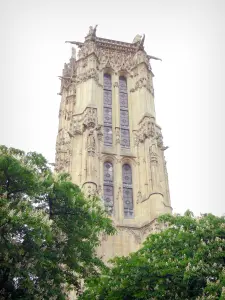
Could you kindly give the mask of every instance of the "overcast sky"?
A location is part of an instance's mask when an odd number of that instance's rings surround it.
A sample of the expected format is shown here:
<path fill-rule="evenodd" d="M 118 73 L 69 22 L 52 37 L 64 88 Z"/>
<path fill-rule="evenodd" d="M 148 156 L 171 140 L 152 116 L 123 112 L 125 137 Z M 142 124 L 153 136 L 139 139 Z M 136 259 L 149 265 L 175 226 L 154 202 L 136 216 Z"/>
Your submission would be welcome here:
<path fill-rule="evenodd" d="M 162 58 L 162 62 L 152 61 L 154 80 L 156 113 L 157 123 L 162 127 L 165 145 L 170 147 L 165 153 L 168 168 L 172 205 L 175 212 L 182 213 L 189 208 L 196 214 L 210 212 L 219 215 L 225 213 L 224 182 L 225 155 L 224 146 L 224 122 L 225 80 L 224 74 L 225 64 L 225 0 L 211 0 L 177 0 L 101 1 L 96 1 L 8 0 L 0 3 L 0 36 L 1 40 L 0 57 L 0 89 L 1 93 L 0 122 L 0 144 L 42 153 L 50 162 L 54 162 L 56 137 L 58 128 L 58 114 L 60 98 L 57 94 L 60 89 L 60 82 L 57 76 L 61 75 L 63 65 L 70 57 L 71 45 L 63 43 L 67 40 L 83 41 L 90 25 L 98 24 L 97 36 L 106 38 L 131 42 L 136 34 L 146 34 L 145 47 L 148 54 Z"/>

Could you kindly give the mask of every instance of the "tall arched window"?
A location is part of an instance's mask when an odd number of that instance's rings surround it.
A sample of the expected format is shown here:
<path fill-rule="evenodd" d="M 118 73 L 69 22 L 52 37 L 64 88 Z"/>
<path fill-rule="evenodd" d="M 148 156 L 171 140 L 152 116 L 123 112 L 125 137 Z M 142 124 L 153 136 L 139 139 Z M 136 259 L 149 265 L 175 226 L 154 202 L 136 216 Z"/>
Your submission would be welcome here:
<path fill-rule="evenodd" d="M 132 178 L 132 170 L 130 165 L 128 164 L 124 164 L 122 168 L 123 187 L 123 197 L 124 213 L 124 217 L 127 218 L 133 217 L 134 213 L 133 208 L 133 197 Z"/>
<path fill-rule="evenodd" d="M 104 108 L 103 107 L 104 113 L 103 112 L 104 121 L 104 145 L 108 146 L 112 146 L 112 88 L 111 75 L 109 74 L 104 74 L 104 100 L 103 104 Z"/>
<path fill-rule="evenodd" d="M 104 165 L 104 201 L 105 207 L 108 212 L 111 215 L 113 213 L 114 201 L 114 194 L 113 175 L 113 166 L 111 162 L 105 162 Z"/>
<path fill-rule="evenodd" d="M 121 136 L 121 147 L 125 148 L 129 148 L 130 146 L 130 141 L 129 122 L 128 102 L 127 85 L 126 77 L 120 76 L 119 81 L 119 91 L 120 111 L 120 116 Z"/>

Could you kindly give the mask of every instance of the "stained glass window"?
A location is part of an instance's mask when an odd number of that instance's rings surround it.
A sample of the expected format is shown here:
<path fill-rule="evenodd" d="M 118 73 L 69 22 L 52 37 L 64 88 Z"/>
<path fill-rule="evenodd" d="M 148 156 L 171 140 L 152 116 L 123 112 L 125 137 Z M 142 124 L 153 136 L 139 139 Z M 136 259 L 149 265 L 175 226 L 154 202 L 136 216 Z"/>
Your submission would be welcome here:
<path fill-rule="evenodd" d="M 124 164 L 122 168 L 123 187 L 123 197 L 124 213 L 124 217 L 127 218 L 132 218 L 134 214 L 133 205 L 133 197 L 132 178 L 132 170 L 130 165 L 128 164 Z"/>
<path fill-rule="evenodd" d="M 112 88 L 111 75 L 109 74 L 104 74 L 104 99 L 103 103 L 104 109 L 103 108 L 104 127 L 104 145 L 109 146 L 113 145 L 112 144 Z"/>
<path fill-rule="evenodd" d="M 114 203 L 114 196 L 113 177 L 113 167 L 112 163 L 108 162 L 105 162 L 104 165 L 104 201 L 105 207 L 109 214 L 112 215 L 113 211 Z"/>
<path fill-rule="evenodd" d="M 130 141 L 129 122 L 128 102 L 127 85 L 126 77 L 120 76 L 119 81 L 119 89 L 120 109 L 120 116 L 121 136 L 121 147 L 125 148 L 129 148 L 130 146 Z"/>

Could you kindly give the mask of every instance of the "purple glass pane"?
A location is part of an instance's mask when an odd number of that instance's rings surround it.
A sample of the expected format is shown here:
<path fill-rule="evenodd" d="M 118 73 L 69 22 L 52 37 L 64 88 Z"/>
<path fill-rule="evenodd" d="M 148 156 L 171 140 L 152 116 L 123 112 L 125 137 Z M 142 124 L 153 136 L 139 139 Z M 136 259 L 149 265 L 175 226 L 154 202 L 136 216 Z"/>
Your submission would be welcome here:
<path fill-rule="evenodd" d="M 114 197 L 113 188 L 113 167 L 112 163 L 108 162 L 105 162 L 104 165 L 104 183 L 103 187 L 104 195 L 104 201 L 105 207 L 109 214 L 112 214 L 113 212 L 114 200 L 113 195 Z"/>
<path fill-rule="evenodd" d="M 121 93 L 119 94 L 120 100 L 120 108 L 128 108 L 128 98 L 126 93 Z"/>
<path fill-rule="evenodd" d="M 104 104 L 105 108 L 107 105 L 107 107 L 111 107 L 112 105 L 112 92 L 107 90 L 104 90 Z"/>
<path fill-rule="evenodd" d="M 128 111 L 126 110 L 120 110 L 120 120 L 121 128 L 129 128 L 129 118 Z"/>
<path fill-rule="evenodd" d="M 123 195 L 124 209 L 126 208 L 133 209 L 133 194 L 132 189 L 126 188 L 123 187 Z"/>
<path fill-rule="evenodd" d="M 124 164 L 122 168 L 123 184 L 132 184 L 132 170 L 129 164 Z"/>
<path fill-rule="evenodd" d="M 104 89 L 111 90 L 112 88 L 111 75 L 107 74 L 104 74 Z"/>
<path fill-rule="evenodd" d="M 107 145 L 111 146 L 112 144 L 112 127 L 110 126 L 104 126 L 104 144 Z"/>
<path fill-rule="evenodd" d="M 112 123 L 112 109 L 110 108 L 104 107 L 104 123 L 107 127 L 107 125 L 111 125 Z"/>
<path fill-rule="evenodd" d="M 127 93 L 127 85 L 126 78 L 121 76 L 119 79 L 119 91 L 125 93 Z"/>
<path fill-rule="evenodd" d="M 113 167 L 111 163 L 109 162 L 105 162 L 104 165 L 104 182 L 107 183 L 113 183 Z"/>
<path fill-rule="evenodd" d="M 113 213 L 114 200 L 113 197 L 113 186 L 105 185 L 105 183 L 103 187 L 104 193 L 104 204 L 106 209 L 110 215 Z"/>
<path fill-rule="evenodd" d="M 132 179 L 132 170 L 129 164 L 124 164 L 122 168 L 123 186 L 123 197 L 124 213 L 124 217 L 129 218 L 129 217 L 133 217 L 134 213 L 133 212 L 133 198 Z"/>
<path fill-rule="evenodd" d="M 127 129 L 121 129 L 121 146 L 127 148 L 131 147 L 130 146 L 130 141 L 129 130 Z"/>
<path fill-rule="evenodd" d="M 127 218 L 133 218 L 134 215 L 133 208 L 129 209 L 131 208 L 124 208 L 124 217 Z"/>

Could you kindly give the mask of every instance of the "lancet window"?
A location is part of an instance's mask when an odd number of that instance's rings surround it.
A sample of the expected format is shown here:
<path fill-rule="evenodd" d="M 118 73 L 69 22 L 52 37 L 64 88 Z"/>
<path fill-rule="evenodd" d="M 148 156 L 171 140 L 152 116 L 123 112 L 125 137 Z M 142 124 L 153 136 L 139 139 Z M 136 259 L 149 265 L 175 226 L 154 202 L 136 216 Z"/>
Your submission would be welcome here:
<path fill-rule="evenodd" d="M 113 211 L 114 203 L 114 194 L 113 175 L 113 164 L 110 162 L 105 162 L 104 165 L 104 201 L 105 207 L 109 214 L 112 215 Z"/>
<path fill-rule="evenodd" d="M 119 81 L 119 91 L 120 111 L 120 117 L 121 137 L 121 147 L 125 148 L 129 148 L 130 146 L 130 140 L 129 121 L 128 101 L 127 85 L 127 81 L 125 77 L 124 76 L 120 76 Z"/>
<path fill-rule="evenodd" d="M 104 74 L 104 95 L 103 110 L 104 110 L 103 114 L 104 122 L 104 145 L 108 146 L 112 146 L 112 86 L 111 75 L 109 74 Z"/>
<path fill-rule="evenodd" d="M 132 218 L 134 214 L 133 203 L 133 196 L 132 177 L 132 170 L 130 165 L 128 164 L 124 164 L 122 168 L 123 189 L 123 199 L 124 213 L 124 217 L 127 218 Z"/>

